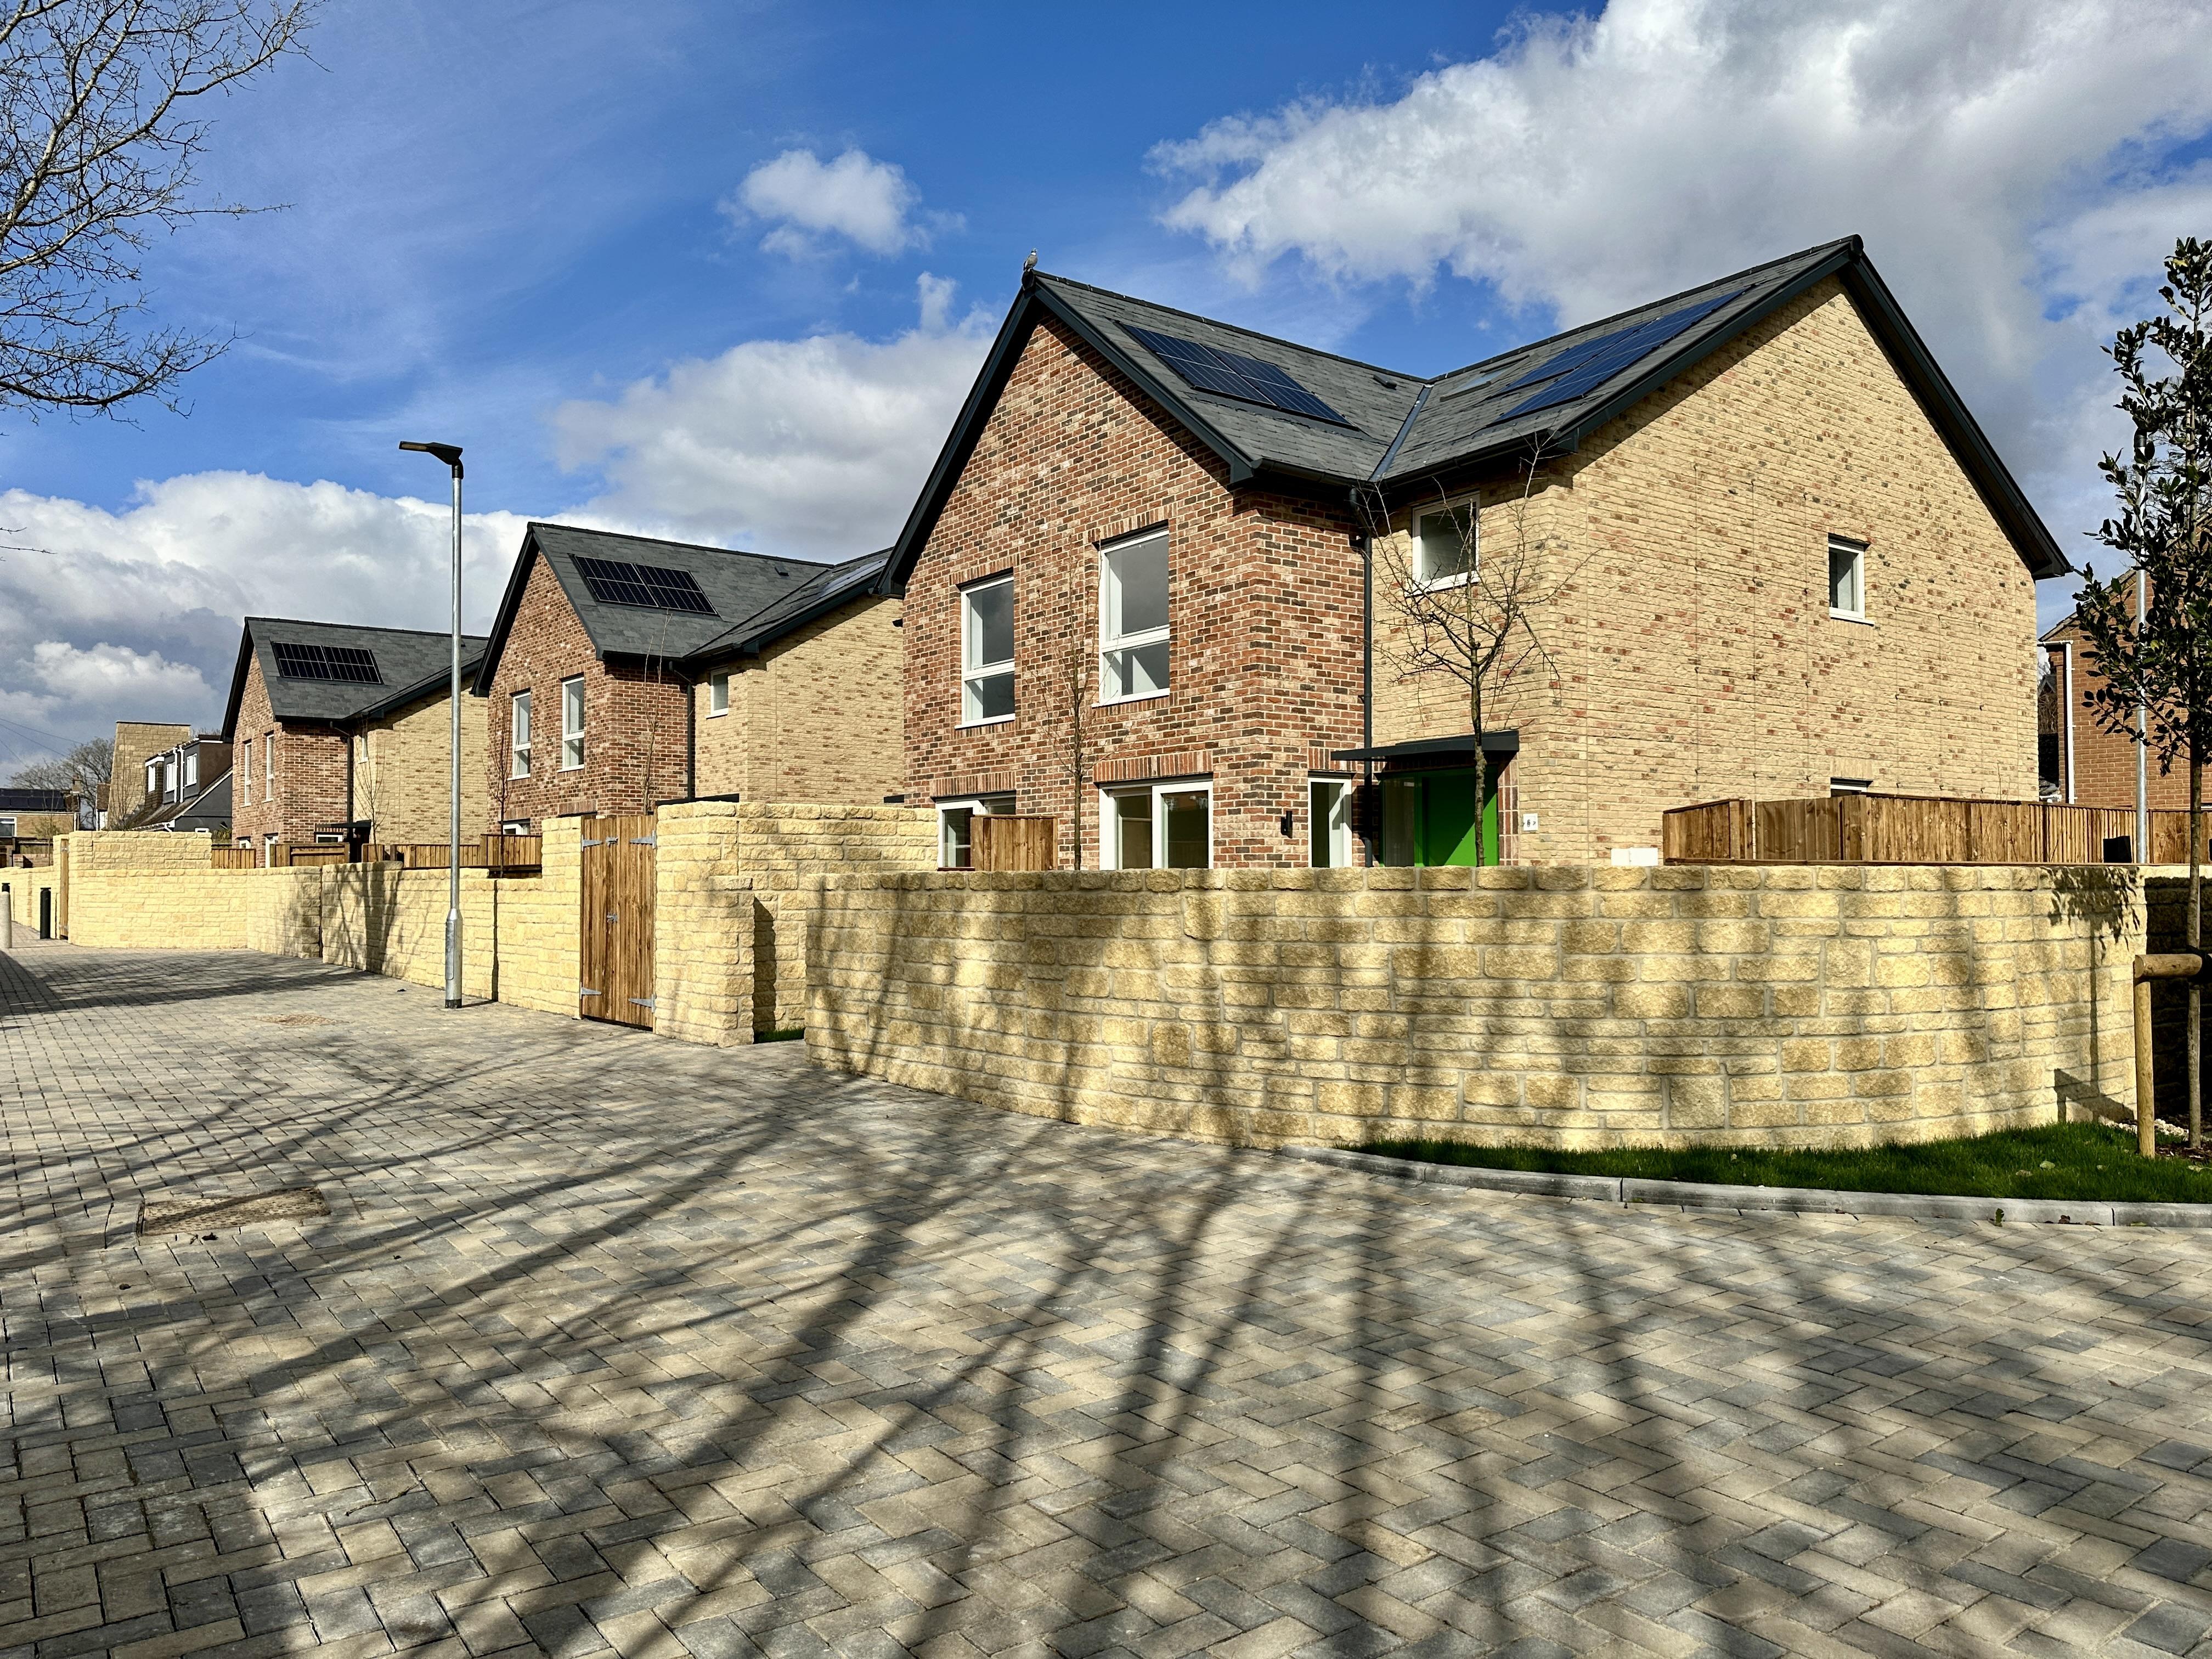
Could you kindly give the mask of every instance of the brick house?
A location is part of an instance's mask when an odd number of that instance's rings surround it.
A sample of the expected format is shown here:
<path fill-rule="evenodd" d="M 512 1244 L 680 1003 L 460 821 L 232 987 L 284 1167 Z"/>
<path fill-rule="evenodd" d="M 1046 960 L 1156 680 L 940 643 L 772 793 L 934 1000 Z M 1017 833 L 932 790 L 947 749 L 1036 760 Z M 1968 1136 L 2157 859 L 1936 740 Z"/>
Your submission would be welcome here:
<path fill-rule="evenodd" d="M 702 795 L 876 805 L 901 786 L 899 602 L 875 592 L 888 552 L 832 565 L 538 522 L 528 526 L 472 687 L 488 703 L 487 810 L 491 823 L 521 827 L 572 813 L 635 811 Z"/>
<path fill-rule="evenodd" d="M 1055 817 L 1062 866 L 1406 864 L 1651 857 L 1665 808 L 1727 794 L 1798 795 L 1853 787 L 2033 799 L 2036 788 L 2033 581 L 2066 568 L 2055 544 L 1853 238 L 1810 250 L 1432 378 L 1377 368 L 1032 270 L 896 546 L 881 588 L 905 599 L 907 789 L 939 811 L 944 862 L 963 864 L 974 814 L 1012 811 Z M 1452 589 L 1486 556 L 1519 555 L 1554 599 L 1540 617 L 1549 665 L 1494 690 L 1486 732 L 1470 731 L 1463 690 L 1444 675 L 1412 672 L 1389 583 Z M 1478 743 L 1498 786 L 1479 807 L 1472 787 Z"/>
<path fill-rule="evenodd" d="M 143 767 L 145 795 L 140 816 L 131 827 L 176 832 L 204 830 L 228 837 L 231 750 L 218 733 L 201 733 L 148 758 Z"/>
<path fill-rule="evenodd" d="M 2043 776 L 2046 798 L 2075 805 L 2129 809 L 2135 806 L 2138 745 L 2129 737 L 2101 728 L 2092 714 L 2088 699 L 2104 683 L 2070 614 L 2041 635 L 2038 644 L 2044 658 Z M 2153 810 L 2187 810 L 2188 781 L 2185 761 L 2177 761 L 2172 770 L 2162 774 L 2154 756 L 2147 769 L 2148 805 Z"/>
<path fill-rule="evenodd" d="M 450 634 L 251 617 L 245 621 L 222 734 L 233 750 L 231 821 L 235 844 L 257 848 L 366 841 L 392 843 L 444 841 L 447 837 L 450 791 Z M 469 702 L 462 707 L 464 833 L 474 835 L 482 824 L 484 732 L 481 707 Z M 481 638 L 464 636 L 463 676 L 473 673 L 485 643 Z"/>

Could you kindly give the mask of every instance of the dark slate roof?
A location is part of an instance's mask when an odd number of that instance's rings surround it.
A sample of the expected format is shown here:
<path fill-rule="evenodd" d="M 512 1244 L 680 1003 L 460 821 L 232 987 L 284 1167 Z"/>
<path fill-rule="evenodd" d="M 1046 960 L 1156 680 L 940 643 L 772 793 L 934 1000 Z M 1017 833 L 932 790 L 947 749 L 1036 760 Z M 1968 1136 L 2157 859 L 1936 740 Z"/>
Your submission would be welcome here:
<path fill-rule="evenodd" d="M 743 619 L 691 653 L 684 665 L 696 670 L 732 657 L 757 654 L 766 646 L 856 599 L 871 597 L 893 552 L 889 548 L 838 564 L 818 568 L 820 572 L 751 616 Z"/>
<path fill-rule="evenodd" d="M 1527 453 L 1538 440 L 1553 453 L 1571 452 L 1590 433 L 1822 280 L 1838 276 L 2037 576 L 2064 574 L 2065 558 L 1869 261 L 1854 236 L 1794 253 L 1431 378 L 1370 365 L 1042 272 L 1030 271 L 894 550 L 881 590 L 900 591 L 1033 328 L 1049 315 L 1097 351 L 1223 459 L 1232 488 L 1264 475 L 1345 488 L 1404 485 L 1444 473 L 1461 474 Z M 1193 386 L 1145 344 L 1133 326 L 1257 359 L 1286 374 L 1345 418 L 1344 425 L 1267 408 Z M 1528 371 L 1595 337 L 1724 297 L 1704 317 L 1569 399 L 1516 414 L 1541 388 L 1514 385 Z"/>
<path fill-rule="evenodd" d="M 233 740 L 250 660 L 259 660 L 274 718 L 285 721 L 343 724 L 404 704 L 435 690 L 438 677 L 450 672 L 451 634 L 266 617 L 246 618 L 222 731 L 224 740 Z M 382 680 L 377 684 L 285 678 L 278 672 L 273 647 L 277 642 L 362 648 L 373 653 Z M 463 635 L 464 674 L 472 672 L 486 642 L 481 636 Z"/>
<path fill-rule="evenodd" d="M 21 787 L 0 787 L 0 812 L 16 813 L 58 813 L 70 811 L 69 796 L 65 792 Z"/>
<path fill-rule="evenodd" d="M 830 569 L 819 562 L 534 521 L 528 526 L 474 684 L 478 695 L 488 693 L 534 557 L 543 556 L 602 660 L 617 656 L 680 659 Z M 711 616 L 604 603 L 593 598 L 575 562 L 577 557 L 592 557 L 680 570 L 690 574 L 714 611 Z"/>
<path fill-rule="evenodd" d="M 228 770 L 191 801 L 185 804 L 171 823 L 171 829 L 180 831 L 225 828 L 231 823 L 233 785 L 231 771 Z"/>

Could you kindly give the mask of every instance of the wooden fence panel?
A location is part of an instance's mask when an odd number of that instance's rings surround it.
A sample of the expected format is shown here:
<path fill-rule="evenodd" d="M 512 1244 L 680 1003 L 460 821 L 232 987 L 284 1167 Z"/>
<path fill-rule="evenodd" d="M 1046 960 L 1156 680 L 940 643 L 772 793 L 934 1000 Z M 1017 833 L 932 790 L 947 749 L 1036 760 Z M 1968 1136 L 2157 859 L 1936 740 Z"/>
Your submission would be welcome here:
<path fill-rule="evenodd" d="M 1729 799 L 1673 809 L 1662 816 L 1663 856 L 1672 863 L 1766 863 L 2095 864 L 2104 862 L 2107 842 L 2124 837 L 2132 845 L 2136 826 L 2132 809 L 2063 805 L 2034 802 L 1854 793 L 1832 797 L 1769 800 Z M 2152 813 L 2150 862 L 2185 864 L 2188 857 L 2187 812 L 2162 810 Z M 2208 844 L 2204 861 L 2212 866 L 2212 844 Z"/>
<path fill-rule="evenodd" d="M 1753 857 L 1759 862 L 1794 863 L 1836 861 L 1841 858 L 1840 811 L 1835 800 L 1827 799 L 1753 802 Z"/>
<path fill-rule="evenodd" d="M 1057 867 L 1057 819 L 1050 816 L 980 815 L 972 820 L 972 867 L 978 872 L 1014 872 L 1049 871 Z"/>
<path fill-rule="evenodd" d="M 249 869 L 258 867 L 259 861 L 258 851 L 254 848 L 215 847 L 210 848 L 211 869 Z"/>
<path fill-rule="evenodd" d="M 1714 801 L 1667 812 L 1662 818 L 1662 855 L 1668 862 L 1736 862 L 1748 860 L 1752 854 L 1748 811 L 1749 802 L 1739 799 Z"/>

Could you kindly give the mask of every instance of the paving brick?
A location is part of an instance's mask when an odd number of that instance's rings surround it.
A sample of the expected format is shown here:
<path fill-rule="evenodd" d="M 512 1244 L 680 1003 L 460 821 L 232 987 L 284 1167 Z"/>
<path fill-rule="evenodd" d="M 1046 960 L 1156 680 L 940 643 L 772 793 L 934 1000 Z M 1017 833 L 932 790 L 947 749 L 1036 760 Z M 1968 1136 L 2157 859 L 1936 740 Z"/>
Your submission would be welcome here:
<path fill-rule="evenodd" d="M 2212 1291 L 2191 1235 L 1632 1212 L 1486 1194 L 1413 1193 L 1243 1152 L 1044 1122 L 811 1068 L 796 1045 L 712 1050 L 491 1005 L 447 1016 L 384 981 L 270 957 L 29 946 L 0 960 L 0 1109 L 11 1247 L 0 1263 L 12 1416 L 1 1477 L 0 1656 L 385 1653 L 1019 1655 L 1637 1653 L 2188 1652 L 2212 1626 L 2200 1516 L 2212 1510 L 2212 1416 L 2193 1331 Z M 139 1241 L 134 1206 L 155 1194 L 313 1184 L 331 1200 L 327 1219 Z"/>

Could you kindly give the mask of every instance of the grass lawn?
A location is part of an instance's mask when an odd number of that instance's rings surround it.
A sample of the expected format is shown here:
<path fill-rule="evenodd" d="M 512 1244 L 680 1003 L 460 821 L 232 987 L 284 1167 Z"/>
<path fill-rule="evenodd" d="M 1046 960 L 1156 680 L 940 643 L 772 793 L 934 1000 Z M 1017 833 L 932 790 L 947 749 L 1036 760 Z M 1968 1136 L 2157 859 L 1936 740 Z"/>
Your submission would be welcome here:
<path fill-rule="evenodd" d="M 2134 1133 L 2097 1123 L 2066 1123 L 1962 1139 L 1838 1151 L 1632 1147 L 1577 1152 L 1431 1140 L 1381 1141 L 1361 1146 L 1361 1152 L 1436 1163 L 1557 1173 L 1833 1190 L 2082 1200 L 2212 1202 L 2212 1166 L 2171 1155 L 2148 1161 L 2136 1154 Z"/>

